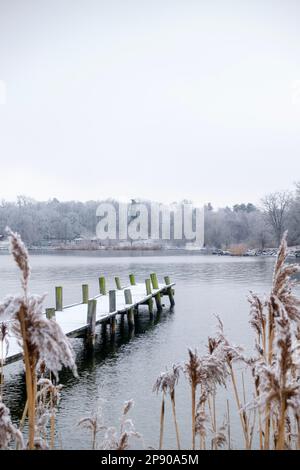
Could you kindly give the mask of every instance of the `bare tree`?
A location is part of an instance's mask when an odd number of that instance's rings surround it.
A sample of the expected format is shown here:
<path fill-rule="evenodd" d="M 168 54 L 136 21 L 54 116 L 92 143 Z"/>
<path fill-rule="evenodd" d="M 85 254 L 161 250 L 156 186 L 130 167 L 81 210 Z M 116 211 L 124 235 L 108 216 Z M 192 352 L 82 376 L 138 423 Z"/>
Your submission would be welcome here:
<path fill-rule="evenodd" d="M 287 191 L 281 191 L 268 194 L 262 200 L 263 207 L 268 221 L 270 225 L 273 229 L 277 245 L 279 246 L 283 234 L 286 228 L 288 211 L 292 201 L 292 196 L 291 192 Z"/>
<path fill-rule="evenodd" d="M 250 212 L 248 221 L 249 227 L 249 243 L 251 247 L 259 248 L 259 249 L 263 250 L 272 244 L 274 240 L 273 233 L 272 229 L 266 218 L 265 214 L 258 210 Z"/>

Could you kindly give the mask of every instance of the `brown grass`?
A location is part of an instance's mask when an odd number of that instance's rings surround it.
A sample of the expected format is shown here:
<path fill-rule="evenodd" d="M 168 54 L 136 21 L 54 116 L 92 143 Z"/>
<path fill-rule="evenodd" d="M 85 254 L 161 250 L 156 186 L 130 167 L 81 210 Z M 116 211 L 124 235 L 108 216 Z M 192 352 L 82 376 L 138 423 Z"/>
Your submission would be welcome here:
<path fill-rule="evenodd" d="M 230 251 L 231 254 L 235 256 L 242 256 L 246 253 L 248 249 L 248 245 L 244 244 L 245 243 L 241 243 L 239 244 L 234 244 L 230 245 L 228 251 Z"/>

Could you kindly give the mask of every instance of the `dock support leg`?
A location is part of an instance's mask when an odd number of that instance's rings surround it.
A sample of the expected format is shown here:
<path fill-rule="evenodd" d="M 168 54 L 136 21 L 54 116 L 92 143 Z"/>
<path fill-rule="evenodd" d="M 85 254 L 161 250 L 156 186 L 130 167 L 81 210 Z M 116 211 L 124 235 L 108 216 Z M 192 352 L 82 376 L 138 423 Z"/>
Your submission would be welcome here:
<path fill-rule="evenodd" d="M 155 296 L 156 307 L 158 312 L 161 312 L 162 310 L 161 297 L 160 293 L 157 293 Z"/>
<path fill-rule="evenodd" d="M 110 290 L 109 293 L 109 313 L 113 313 L 116 312 L 116 290 Z"/>
<path fill-rule="evenodd" d="M 110 327 L 111 337 L 114 337 L 116 332 L 116 317 L 114 316 L 115 317 L 111 317 L 110 322 Z"/>
<path fill-rule="evenodd" d="M 101 334 L 102 342 L 105 343 L 106 343 L 107 339 L 107 322 L 105 321 L 101 323 Z"/>
<path fill-rule="evenodd" d="M 134 274 L 130 274 L 129 276 L 130 284 L 134 286 L 135 284 L 136 286 L 135 278 Z"/>
<path fill-rule="evenodd" d="M 146 289 L 146 294 L 148 295 L 152 294 L 151 284 L 151 280 L 150 279 L 146 279 L 145 281 Z M 153 316 L 153 299 L 151 298 L 147 301 L 149 310 L 150 318 Z"/>
<path fill-rule="evenodd" d="M 63 309 L 63 288 L 60 286 L 56 286 L 55 288 L 56 306 L 56 311 L 62 311 Z"/>
<path fill-rule="evenodd" d="M 128 324 L 130 328 L 133 328 L 134 326 L 134 313 L 133 308 L 129 308 L 131 309 L 128 309 L 127 314 Z M 132 298 L 132 294 L 130 289 L 126 289 L 124 290 L 125 302 L 127 304 L 131 304 L 133 303 Z"/>
<path fill-rule="evenodd" d="M 167 293 L 169 297 L 170 305 L 172 308 L 175 304 L 174 298 L 173 294 L 173 290 L 172 287 L 168 287 L 167 289 Z M 166 285 L 170 285 L 171 283 L 169 276 L 165 276 L 164 278 L 165 282 Z"/>
<path fill-rule="evenodd" d="M 134 328 L 135 325 L 134 312 L 132 308 L 130 309 L 129 310 L 127 314 L 128 324 L 130 328 Z"/>
<path fill-rule="evenodd" d="M 119 316 L 121 317 L 120 320 L 120 325 L 119 327 L 120 335 L 123 335 L 124 333 L 125 324 L 124 319 L 124 315 Z"/>
<path fill-rule="evenodd" d="M 159 285 L 156 273 L 152 273 L 151 272 L 150 277 L 152 284 L 154 290 L 159 289 Z M 157 309 L 158 312 L 162 312 L 161 296 L 159 292 L 158 293 L 154 295 Z"/>
<path fill-rule="evenodd" d="M 111 313 L 116 312 L 116 290 L 110 290 L 109 293 L 109 312 Z M 114 316 L 110 318 L 110 330 L 112 338 L 115 334 L 116 330 L 116 317 L 114 314 Z"/>
<path fill-rule="evenodd" d="M 96 299 L 88 300 L 87 325 L 88 323 L 87 334 L 88 342 L 90 346 L 94 346 L 95 340 L 95 335 L 96 319 L 97 301 Z"/>

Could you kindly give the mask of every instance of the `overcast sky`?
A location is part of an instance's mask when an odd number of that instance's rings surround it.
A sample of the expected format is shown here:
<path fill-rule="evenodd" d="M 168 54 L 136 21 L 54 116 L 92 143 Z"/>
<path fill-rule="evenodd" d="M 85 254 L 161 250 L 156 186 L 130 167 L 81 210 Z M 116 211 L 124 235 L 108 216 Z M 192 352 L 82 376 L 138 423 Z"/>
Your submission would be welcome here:
<path fill-rule="evenodd" d="M 237 202 L 258 202 L 266 192 L 293 187 L 293 183 L 300 178 L 300 2 L 296 0 L 274 1 L 152 0 L 0 0 L 0 198 L 15 199 L 19 193 L 38 199 L 49 198 L 87 200 L 112 196 L 124 200 L 133 197 L 142 197 L 169 202 L 185 198 L 220 206 Z"/>

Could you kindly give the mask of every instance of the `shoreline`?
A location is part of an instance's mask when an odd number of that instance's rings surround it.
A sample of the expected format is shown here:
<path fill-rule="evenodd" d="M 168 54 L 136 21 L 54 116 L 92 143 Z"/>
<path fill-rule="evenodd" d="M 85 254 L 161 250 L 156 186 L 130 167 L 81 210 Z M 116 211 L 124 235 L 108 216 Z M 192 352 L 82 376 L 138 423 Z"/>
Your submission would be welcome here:
<path fill-rule="evenodd" d="M 238 257 L 275 257 L 277 254 L 277 249 L 273 248 L 257 249 L 259 248 L 245 249 L 241 249 L 237 246 L 226 249 L 205 248 L 186 246 L 180 246 L 146 245 L 123 245 L 103 246 L 88 244 L 78 245 L 60 244 L 62 245 L 44 246 L 32 246 L 28 247 L 28 251 L 32 253 L 75 252 L 105 252 L 103 253 L 112 252 L 143 252 L 147 253 L 154 252 L 164 253 L 173 252 L 179 252 L 188 254 L 221 256 Z M 288 258 L 300 258 L 300 246 L 288 246 Z M 9 253 L 8 245 L 6 244 L 0 244 L 0 254 Z"/>
<path fill-rule="evenodd" d="M 199 249 L 190 250 L 190 249 L 174 247 L 175 248 L 147 248 L 143 247 L 135 248 L 124 248 L 108 247 L 99 249 L 99 248 L 81 248 L 47 247 L 32 247 L 27 249 L 32 254 L 43 253 L 64 253 L 68 252 L 73 253 L 77 252 L 96 253 L 96 252 L 103 253 L 112 252 L 110 253 L 125 252 L 135 253 L 146 252 L 144 253 L 157 252 L 162 253 L 179 252 L 192 255 L 212 256 L 221 257 L 235 257 L 243 258 L 256 257 L 263 258 L 276 257 L 277 250 L 271 250 L 267 252 L 250 254 L 248 253 L 240 254 L 230 253 L 229 251 L 217 252 L 211 249 L 207 250 Z M 300 259 L 300 255 L 291 250 L 287 257 L 291 258 Z M 0 254 L 9 254 L 9 250 L 5 248 L 0 248 Z"/>

